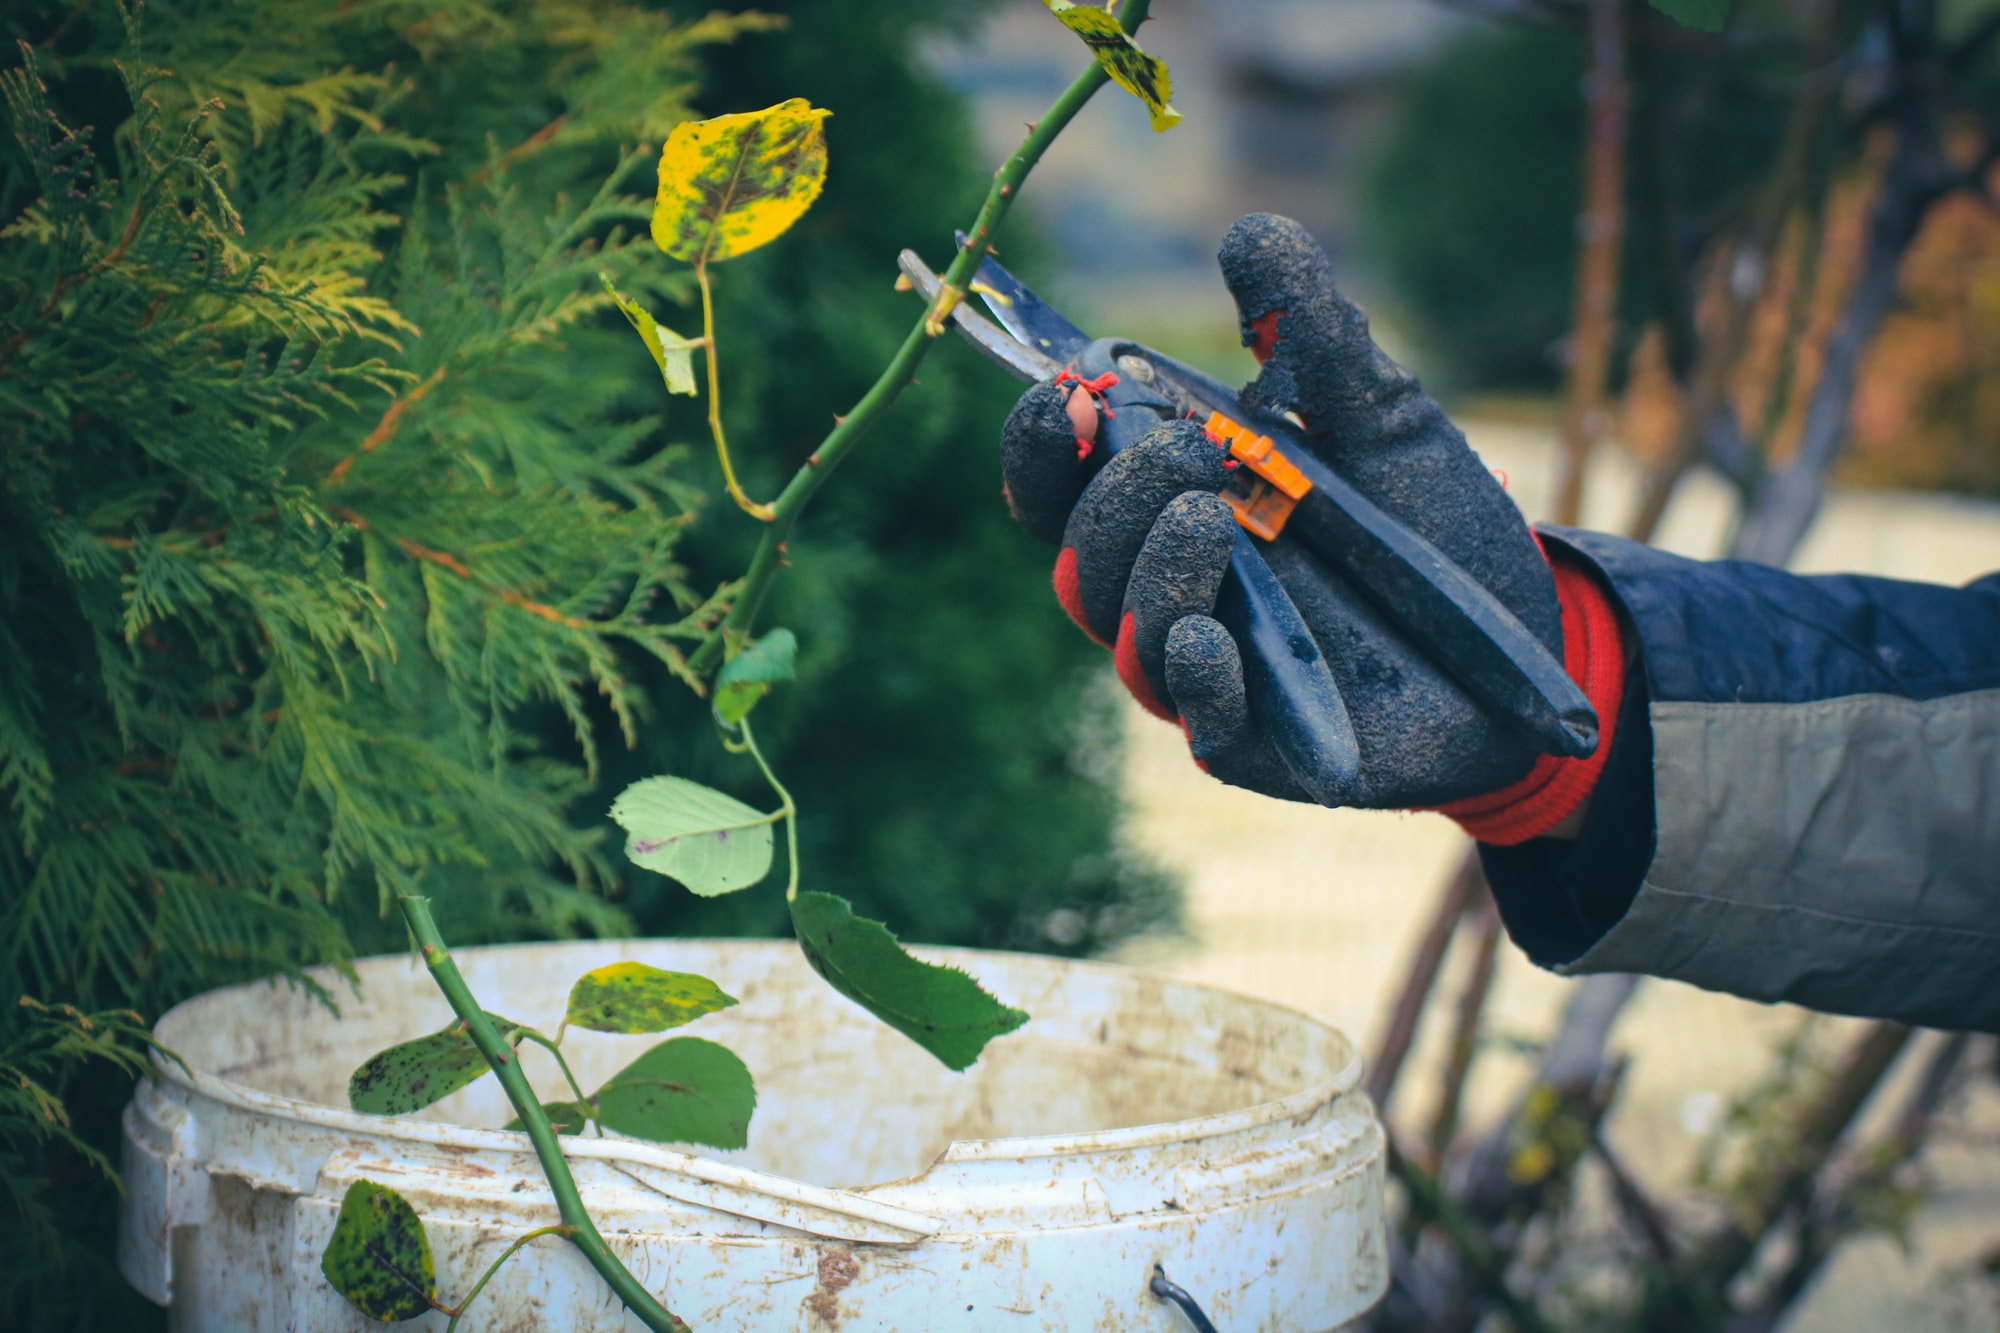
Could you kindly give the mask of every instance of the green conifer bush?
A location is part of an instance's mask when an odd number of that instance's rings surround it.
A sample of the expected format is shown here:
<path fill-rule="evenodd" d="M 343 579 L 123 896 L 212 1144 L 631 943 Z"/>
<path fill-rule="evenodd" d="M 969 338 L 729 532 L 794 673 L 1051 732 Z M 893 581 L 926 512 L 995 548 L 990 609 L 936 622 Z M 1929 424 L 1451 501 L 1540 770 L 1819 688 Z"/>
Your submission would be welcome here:
<path fill-rule="evenodd" d="M 643 9 L 579 4 L 410 5 L 308 0 L 282 10 L 235 2 L 15 13 L 20 60 L 4 77 L 10 143 L 0 173 L 0 409 L 6 424 L 0 459 L 0 794 L 0 1046 L 19 1047 L 34 1035 L 15 997 L 148 1013 L 206 985 L 346 958 L 357 939 L 393 943 L 380 912 L 399 889 L 441 895 L 474 938 L 622 930 L 597 821 L 569 817 L 597 769 L 596 700 L 632 738 L 646 703 L 625 662 L 641 655 L 682 670 L 680 643 L 711 619 L 672 556 L 693 501 L 618 330 L 602 325 L 599 271 L 668 299 L 678 286 L 635 261 L 650 206 L 642 141 L 685 116 L 698 47 L 757 21 L 676 25 Z M 26 1075 L 48 1099 L 0 1107 L 0 1166 L 12 1222 L 33 1227 L 39 1261 L 6 1265 L 0 1306 L 31 1326 L 116 1292 L 58 1240 L 65 1229 L 102 1256 L 110 1191 L 52 1188 L 74 1165 L 52 1134 L 75 1068 L 44 1058 Z M 568 718 L 567 744 L 550 744 L 534 725 L 542 710 Z"/>
<path fill-rule="evenodd" d="M 647 238 L 656 146 L 690 108 L 713 53 L 774 20 L 568 0 L 160 0 L 146 7 L 29 0 L 7 8 L 0 180 L 0 1080 L 0 1232 L 29 1238 L 0 1269 L 0 1322 L 11 1328 L 136 1327 L 155 1315 L 110 1270 L 117 1112 L 129 1092 L 135 1025 L 196 990 L 403 945 L 392 896 L 421 891 L 448 914 L 456 943 L 645 929 L 780 929 L 782 918 L 729 918 L 620 863 L 605 811 L 633 775 L 718 769 L 723 758 L 682 656 L 716 619 L 755 526 L 724 503 L 696 512 L 714 479 L 698 416 L 671 404 L 599 278 L 663 311 L 690 301 L 693 287 Z M 990 435 L 1009 391 L 953 350 L 936 359 L 842 499 L 806 530 L 773 610 L 800 633 L 803 683 L 772 716 L 770 750 L 799 771 L 814 865 L 912 938 L 1083 949 L 1170 912 L 1163 883 L 1120 860 L 1105 774 L 1070 762 L 1090 652 L 1036 587 L 996 497 Z M 803 446 L 912 315 L 887 282 L 896 243 L 938 252 L 984 178 L 946 93 L 911 72 L 917 25 L 902 0 L 869 0 L 850 22 L 743 41 L 702 109 L 739 110 L 789 67 L 829 70 L 837 166 L 813 234 L 819 260 L 752 257 L 723 290 L 741 455 L 759 480 L 784 475 Z M 887 116 L 887 89 L 928 113 Z M 843 140 L 840 116 L 884 127 Z"/>

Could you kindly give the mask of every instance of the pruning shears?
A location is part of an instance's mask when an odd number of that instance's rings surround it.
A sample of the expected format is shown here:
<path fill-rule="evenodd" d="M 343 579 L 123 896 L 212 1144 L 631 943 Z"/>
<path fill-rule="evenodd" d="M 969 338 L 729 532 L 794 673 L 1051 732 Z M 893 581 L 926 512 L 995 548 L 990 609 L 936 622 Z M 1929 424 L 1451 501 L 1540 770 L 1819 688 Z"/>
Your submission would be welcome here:
<path fill-rule="evenodd" d="M 1293 420 L 1246 409 L 1236 391 L 1199 371 L 1127 338 L 1092 339 L 989 256 L 981 264 L 972 287 L 993 314 L 991 321 L 961 302 L 950 313 L 956 330 L 987 357 L 1026 384 L 1055 378 L 1067 371 L 1097 386 L 1105 412 L 1097 439 L 1108 459 L 1166 420 L 1194 419 L 1238 462 L 1222 495 L 1240 524 L 1215 614 L 1239 645 L 1252 712 L 1300 787 L 1322 804 L 1344 804 L 1356 790 L 1361 754 L 1339 689 L 1310 631 L 1262 552 L 1275 542 L 1298 542 L 1342 574 L 1458 684 L 1492 713 L 1525 731 L 1544 753 L 1580 758 L 1594 752 L 1599 732 L 1596 712 L 1553 654 L 1487 588 L 1420 535 L 1381 509 L 1308 451 Z M 904 250 L 898 264 L 915 289 L 934 302 L 942 283 L 913 251 Z"/>

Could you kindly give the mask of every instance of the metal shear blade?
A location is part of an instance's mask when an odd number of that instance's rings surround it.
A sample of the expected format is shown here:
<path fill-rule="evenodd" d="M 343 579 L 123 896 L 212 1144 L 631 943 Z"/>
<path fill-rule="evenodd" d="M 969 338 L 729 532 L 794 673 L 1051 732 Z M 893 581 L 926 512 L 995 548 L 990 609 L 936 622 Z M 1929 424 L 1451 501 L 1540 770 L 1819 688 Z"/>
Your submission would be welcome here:
<path fill-rule="evenodd" d="M 1025 383 L 1033 383 L 1052 378 L 1061 371 L 1061 363 L 1024 344 L 1009 332 L 997 326 L 961 302 L 953 309 L 951 318 L 963 336 L 987 358 Z M 905 249 L 898 255 L 899 268 L 927 301 L 934 301 L 942 288 L 942 281 L 913 250 Z"/>

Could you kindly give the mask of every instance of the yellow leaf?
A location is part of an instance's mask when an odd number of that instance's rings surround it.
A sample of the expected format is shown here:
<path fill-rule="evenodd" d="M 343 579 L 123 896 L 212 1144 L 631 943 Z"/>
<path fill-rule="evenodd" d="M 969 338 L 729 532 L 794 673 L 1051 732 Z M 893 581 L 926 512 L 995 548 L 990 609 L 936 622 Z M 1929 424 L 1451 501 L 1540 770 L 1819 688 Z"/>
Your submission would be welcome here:
<path fill-rule="evenodd" d="M 686 340 L 656 321 L 646 309 L 617 291 L 607 276 L 600 274 L 600 278 L 607 292 L 642 338 L 661 372 L 670 393 L 692 395 L 696 392 L 692 363 L 692 350 L 702 345 L 700 340 Z"/>
<path fill-rule="evenodd" d="M 1076 4 L 1069 0 L 1043 0 L 1053 14 L 1080 37 L 1112 80 L 1147 106 L 1154 132 L 1162 132 L 1179 123 L 1183 116 L 1170 105 L 1171 81 L 1166 64 L 1144 52 L 1123 30 L 1114 14 L 1102 9 Z"/>
<path fill-rule="evenodd" d="M 678 125 L 669 135 L 662 152 L 652 230 L 656 243 L 669 254 L 692 263 L 723 260 L 756 248 L 782 235 L 810 206 L 822 189 L 827 165 L 823 122 L 829 111 L 813 108 L 804 99 L 792 99 L 767 109 Z"/>

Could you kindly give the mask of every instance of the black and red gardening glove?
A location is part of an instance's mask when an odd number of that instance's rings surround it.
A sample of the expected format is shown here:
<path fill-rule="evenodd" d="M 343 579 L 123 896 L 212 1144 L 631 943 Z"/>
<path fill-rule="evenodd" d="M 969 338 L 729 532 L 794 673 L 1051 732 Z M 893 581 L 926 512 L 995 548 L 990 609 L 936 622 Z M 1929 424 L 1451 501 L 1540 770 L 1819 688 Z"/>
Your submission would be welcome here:
<path fill-rule="evenodd" d="M 1586 760 L 1542 756 L 1525 732 L 1489 714 L 1382 617 L 1344 578 L 1294 542 L 1269 545 L 1263 552 L 1316 639 L 1346 702 L 1361 752 L 1360 788 L 1350 803 L 1370 808 L 1442 808 L 1485 842 L 1514 843 L 1549 832 L 1583 804 L 1608 755 L 1623 686 L 1624 658 L 1616 611 L 1594 575 L 1564 555 L 1549 561 L 1512 501 L 1433 400 L 1373 343 L 1364 314 L 1334 291 L 1325 254 L 1297 222 L 1261 213 L 1240 219 L 1228 232 L 1218 258 L 1238 307 L 1244 341 L 1263 365 L 1242 400 L 1256 410 L 1297 415 L 1316 457 L 1478 579 L 1557 655 L 1596 707 L 1601 726 L 1599 748 Z M 1067 375 L 1026 392 L 1004 426 L 1001 452 L 1009 502 L 1025 530 L 1060 547 L 1054 579 L 1058 600 L 1084 631 L 1113 650 L 1119 676 L 1143 706 L 1183 726 L 1196 761 L 1222 781 L 1287 799 L 1306 800 L 1248 708 L 1238 645 L 1212 614 L 1237 526 L 1220 493 L 1228 479 L 1226 449 L 1192 420 L 1161 425 L 1106 464 L 1095 446 L 1099 410 L 1089 384 Z"/>

